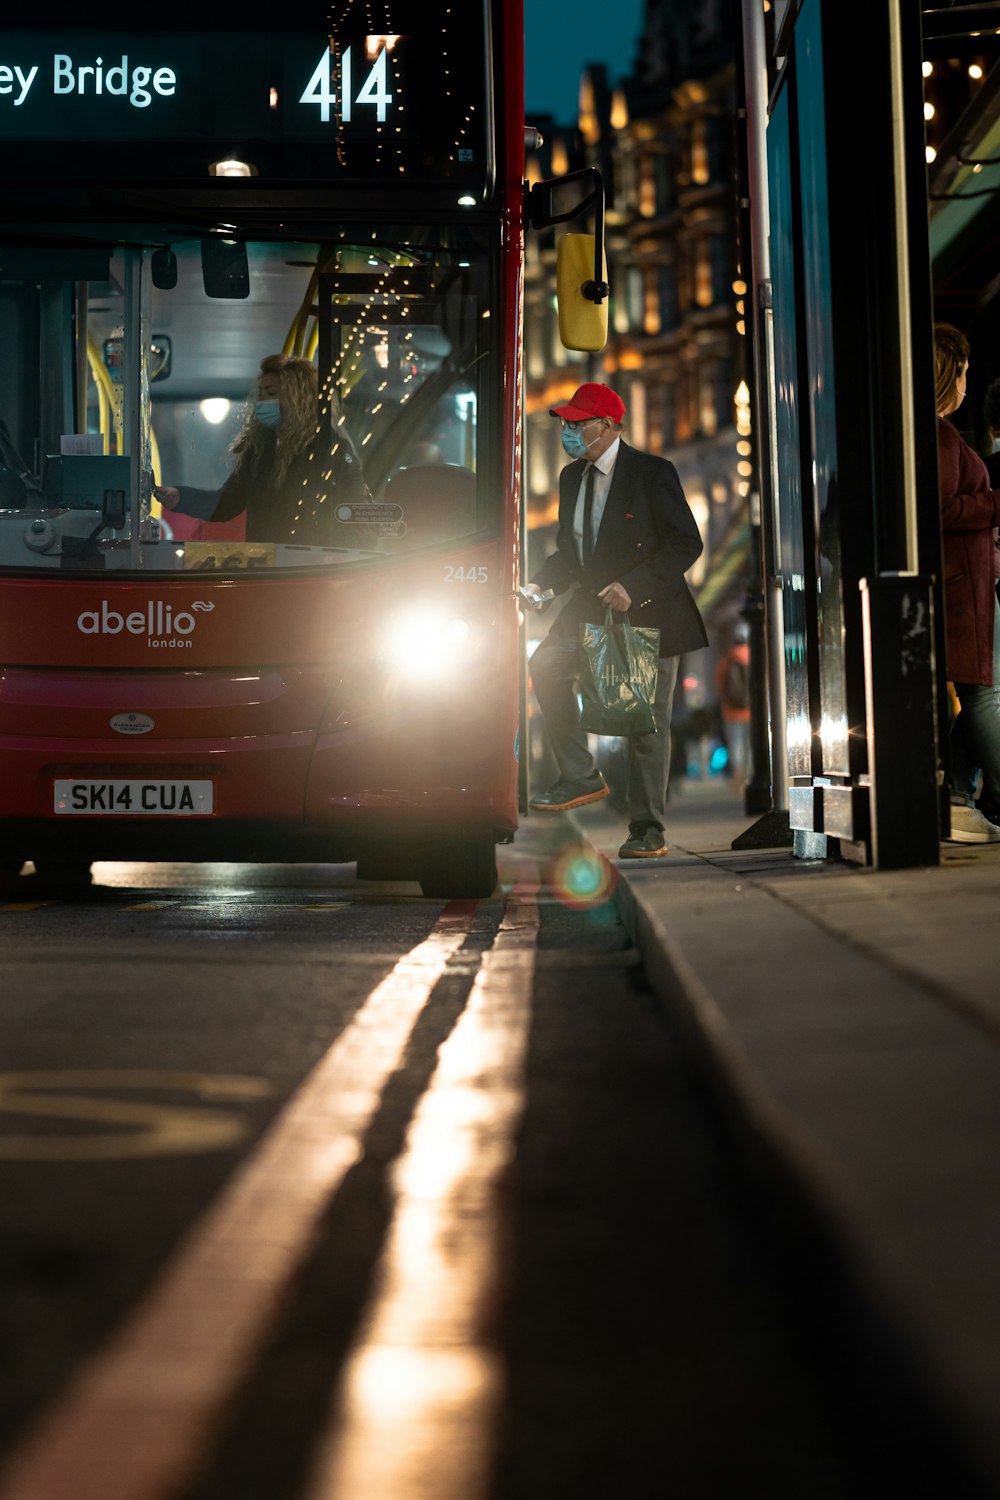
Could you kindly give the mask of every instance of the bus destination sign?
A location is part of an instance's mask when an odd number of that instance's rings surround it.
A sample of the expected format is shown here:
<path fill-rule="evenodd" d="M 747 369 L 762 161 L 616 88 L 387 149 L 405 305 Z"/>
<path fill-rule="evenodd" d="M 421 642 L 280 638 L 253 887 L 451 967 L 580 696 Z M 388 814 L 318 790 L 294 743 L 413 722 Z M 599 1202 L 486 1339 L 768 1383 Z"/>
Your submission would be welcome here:
<path fill-rule="evenodd" d="M 85 180 L 205 178 L 216 162 L 247 162 L 250 175 L 264 178 L 372 181 L 484 180 L 488 168 L 486 58 L 481 15 L 460 13 L 447 34 L 441 28 L 372 34 L 316 30 L 262 31 L 0 31 L 0 142 L 18 143 L 19 149 L 0 151 L 0 179 L 47 180 L 54 175 Z"/>
<path fill-rule="evenodd" d="M 265 136 L 313 137 L 317 126 L 356 127 L 387 125 L 406 88 L 402 70 L 406 38 L 389 34 L 332 42 L 320 37 L 231 34 L 225 38 L 225 56 L 218 37 L 145 33 L 131 38 L 80 34 L 55 39 L 51 33 L 0 33 L 0 138 L 30 140 L 65 139 L 69 133 L 83 139 L 114 139 L 123 130 L 129 138 L 215 135 L 245 132 L 247 126 Z"/>

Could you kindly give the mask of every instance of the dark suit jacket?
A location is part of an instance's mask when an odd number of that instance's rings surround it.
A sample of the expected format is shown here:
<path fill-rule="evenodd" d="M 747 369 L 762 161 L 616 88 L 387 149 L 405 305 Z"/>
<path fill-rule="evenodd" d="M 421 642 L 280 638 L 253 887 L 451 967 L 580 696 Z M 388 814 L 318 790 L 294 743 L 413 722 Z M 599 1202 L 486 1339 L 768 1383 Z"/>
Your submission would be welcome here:
<path fill-rule="evenodd" d="M 665 460 L 621 443 L 590 566 L 586 573 L 578 559 L 573 534 L 573 522 L 585 461 L 573 461 L 561 471 L 557 547 L 531 580 L 542 589 L 552 588 L 558 595 L 575 584 L 580 585 L 556 622 L 561 629 L 573 631 L 580 622 L 604 623 L 606 611 L 596 594 L 608 584 L 620 581 L 633 601 L 627 617 L 633 625 L 660 628 L 660 655 L 677 655 L 706 646 L 707 638 L 702 620 L 684 576 L 704 547 L 674 466 Z"/>

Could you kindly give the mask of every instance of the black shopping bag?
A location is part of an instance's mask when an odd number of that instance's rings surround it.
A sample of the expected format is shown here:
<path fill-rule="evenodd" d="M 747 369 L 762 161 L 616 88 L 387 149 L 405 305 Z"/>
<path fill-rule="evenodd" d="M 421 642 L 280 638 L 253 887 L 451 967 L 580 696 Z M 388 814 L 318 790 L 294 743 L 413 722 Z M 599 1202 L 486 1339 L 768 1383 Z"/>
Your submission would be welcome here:
<path fill-rule="evenodd" d="M 586 624 L 580 626 L 581 660 L 582 727 L 588 732 L 611 736 L 625 736 L 656 732 L 652 706 L 657 682 L 660 634 L 658 629 L 633 627 L 625 617 L 614 618 L 614 612 L 608 608 L 604 625 Z"/>

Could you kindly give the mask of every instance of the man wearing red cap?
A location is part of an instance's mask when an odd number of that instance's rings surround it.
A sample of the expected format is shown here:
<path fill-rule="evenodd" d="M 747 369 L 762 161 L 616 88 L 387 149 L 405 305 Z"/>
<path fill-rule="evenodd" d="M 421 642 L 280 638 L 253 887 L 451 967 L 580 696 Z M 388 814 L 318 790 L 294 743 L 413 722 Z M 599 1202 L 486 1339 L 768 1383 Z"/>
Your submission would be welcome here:
<path fill-rule="evenodd" d="M 579 673 L 579 627 L 584 622 L 603 623 L 607 607 L 627 615 L 633 625 L 659 628 L 661 657 L 654 707 L 655 732 L 629 737 L 628 813 L 630 834 L 618 852 L 622 858 L 650 858 L 665 855 L 664 819 L 670 756 L 670 719 L 680 654 L 707 646 L 707 635 L 684 575 L 702 551 L 702 540 L 672 463 L 628 446 L 621 437 L 626 407 L 620 396 L 604 384 L 582 384 L 568 404 L 550 409 L 562 424 L 562 445 L 573 461 L 561 471 L 557 547 L 532 580 L 537 591 L 574 591 L 531 660 L 532 681 L 558 768 L 556 785 L 531 799 L 532 810 L 563 811 L 609 796 L 609 788 L 595 766 L 581 724 L 575 683 Z"/>

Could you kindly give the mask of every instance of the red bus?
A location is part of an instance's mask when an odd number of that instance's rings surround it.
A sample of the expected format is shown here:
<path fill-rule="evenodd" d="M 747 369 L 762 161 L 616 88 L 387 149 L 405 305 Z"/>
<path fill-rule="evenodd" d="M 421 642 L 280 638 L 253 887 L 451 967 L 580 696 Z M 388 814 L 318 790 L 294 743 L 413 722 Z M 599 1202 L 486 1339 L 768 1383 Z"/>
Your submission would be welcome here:
<path fill-rule="evenodd" d="M 495 848 L 517 829 L 520 317 L 524 210 L 523 21 L 520 4 L 335 0 L 282 15 L 283 31 L 205 30 L 205 12 L 174 6 L 157 29 L 144 19 L 84 31 L 68 9 L 0 33 L 0 164 L 5 210 L 0 236 L 0 864 L 7 877 L 32 860 L 38 873 L 85 877 L 95 859 L 358 862 L 361 876 L 417 878 L 428 895 L 486 896 L 496 883 Z M 311 363 L 317 377 L 306 473 L 292 509 L 256 495 L 237 513 L 219 501 L 255 423 L 259 363 L 273 355 Z M 343 485 L 345 453 L 360 484 Z"/>

